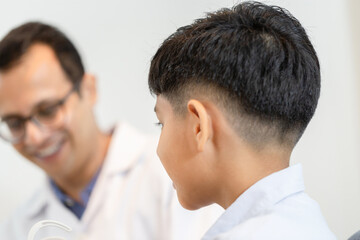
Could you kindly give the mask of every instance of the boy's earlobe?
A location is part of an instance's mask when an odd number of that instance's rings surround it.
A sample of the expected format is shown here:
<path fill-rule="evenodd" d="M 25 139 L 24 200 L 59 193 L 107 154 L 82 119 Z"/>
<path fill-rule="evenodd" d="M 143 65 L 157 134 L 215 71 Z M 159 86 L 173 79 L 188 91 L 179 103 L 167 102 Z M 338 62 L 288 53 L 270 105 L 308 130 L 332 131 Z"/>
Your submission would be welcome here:
<path fill-rule="evenodd" d="M 193 125 L 194 132 L 196 139 L 197 147 L 198 151 L 203 151 L 207 142 L 211 137 L 212 133 L 212 128 L 211 119 L 205 107 L 201 102 L 197 100 L 193 99 L 189 100 L 187 105 L 187 109 L 193 121 L 194 127 Z"/>

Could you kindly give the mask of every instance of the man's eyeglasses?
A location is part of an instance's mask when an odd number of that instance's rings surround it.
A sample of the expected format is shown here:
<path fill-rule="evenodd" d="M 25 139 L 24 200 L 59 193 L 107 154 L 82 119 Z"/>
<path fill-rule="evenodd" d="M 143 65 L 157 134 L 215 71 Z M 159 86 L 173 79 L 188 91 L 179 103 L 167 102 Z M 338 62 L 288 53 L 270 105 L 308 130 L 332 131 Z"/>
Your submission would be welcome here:
<path fill-rule="evenodd" d="M 77 87 L 73 87 L 63 98 L 55 102 L 46 104 L 38 107 L 34 113 L 27 117 L 16 116 L 12 116 L 0 117 L 0 137 L 9 142 L 13 143 L 17 143 L 21 141 L 25 137 L 26 131 L 26 122 L 30 120 L 35 123 L 39 127 L 49 130 L 55 130 L 61 127 L 64 123 L 66 115 L 63 106 L 72 93 L 78 89 Z"/>

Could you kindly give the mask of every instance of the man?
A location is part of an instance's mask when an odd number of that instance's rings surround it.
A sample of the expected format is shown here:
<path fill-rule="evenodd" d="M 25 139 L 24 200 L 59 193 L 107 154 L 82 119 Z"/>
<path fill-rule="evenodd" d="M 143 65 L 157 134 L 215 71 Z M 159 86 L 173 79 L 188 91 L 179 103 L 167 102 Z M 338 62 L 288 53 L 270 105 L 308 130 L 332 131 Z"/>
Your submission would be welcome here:
<path fill-rule="evenodd" d="M 45 171 L 48 177 L 43 189 L 36 193 L 32 199 L 15 213 L 0 229 L 0 239 L 23 240 L 32 226 L 41 220 L 48 219 L 58 221 L 69 226 L 72 230 L 66 237 L 72 239 L 198 239 L 213 218 L 205 213 L 196 217 L 182 210 L 176 203 L 171 185 L 155 157 L 154 140 L 141 134 L 126 124 L 119 125 L 111 132 L 102 132 L 96 123 L 93 109 L 96 99 L 95 76 L 85 73 L 80 56 L 71 42 L 62 32 L 51 26 L 36 22 L 31 22 L 20 26 L 8 33 L 0 43 L 0 136 L 13 145 L 19 153 Z M 54 228 L 46 228 L 39 232 L 39 236 L 48 236 L 58 234 Z"/>
<path fill-rule="evenodd" d="M 307 195 L 305 191 L 301 165 L 288 166 L 292 151 L 315 112 L 320 92 L 320 67 L 316 53 L 305 31 L 297 19 L 284 9 L 255 2 L 242 2 L 231 9 L 224 8 L 179 29 L 165 40 L 152 59 L 149 76 L 149 85 L 151 92 L 157 96 L 155 111 L 162 129 L 157 150 L 160 159 L 174 183 L 180 203 L 187 209 L 197 209 L 215 203 L 227 210 L 207 232 L 202 239 L 207 240 L 271 239 L 276 240 L 330 240 L 336 238 L 327 225 L 318 204 Z"/>

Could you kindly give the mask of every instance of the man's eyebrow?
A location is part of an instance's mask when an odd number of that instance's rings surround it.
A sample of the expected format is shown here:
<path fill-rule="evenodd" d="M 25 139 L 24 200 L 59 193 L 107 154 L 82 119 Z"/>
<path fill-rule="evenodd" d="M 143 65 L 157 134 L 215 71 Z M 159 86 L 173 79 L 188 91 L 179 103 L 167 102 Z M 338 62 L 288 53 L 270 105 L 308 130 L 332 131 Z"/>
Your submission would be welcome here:
<path fill-rule="evenodd" d="M 157 110 L 156 105 L 155 104 L 154 111 L 156 114 Z"/>

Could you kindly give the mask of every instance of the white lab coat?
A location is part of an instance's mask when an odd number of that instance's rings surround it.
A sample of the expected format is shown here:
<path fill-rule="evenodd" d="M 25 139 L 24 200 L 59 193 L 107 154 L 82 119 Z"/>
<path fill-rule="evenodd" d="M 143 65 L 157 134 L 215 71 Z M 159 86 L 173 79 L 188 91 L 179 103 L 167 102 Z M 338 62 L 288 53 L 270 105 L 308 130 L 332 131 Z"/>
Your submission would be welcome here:
<path fill-rule="evenodd" d="M 335 240 L 336 238 L 333 233 L 329 229 L 317 203 L 308 196 L 304 191 L 304 184 L 301 165 L 298 164 L 272 174 L 260 180 L 248 189 L 230 206 L 207 232 L 201 240 L 303 240 Z"/>
<path fill-rule="evenodd" d="M 94 188 L 86 209 L 81 220 L 77 219 L 75 215 L 66 208 L 56 197 L 50 187 L 48 179 L 42 189 L 40 190 L 4 224 L 0 228 L 0 240 L 25 240 L 31 226 L 41 220 L 50 219 L 62 222 L 71 227 L 73 231 L 67 235 L 62 234 L 53 228 L 42 229 L 36 237 L 63 236 L 68 240 L 76 239 L 97 240 L 110 240 L 115 239 L 128 240 L 181 240 L 200 239 L 201 237 L 221 213 L 221 209 L 215 206 L 192 212 L 183 209 L 178 202 L 170 180 L 156 155 L 156 139 L 151 139 L 139 133 L 128 125 L 120 124 L 114 132 L 107 156 Z"/>

